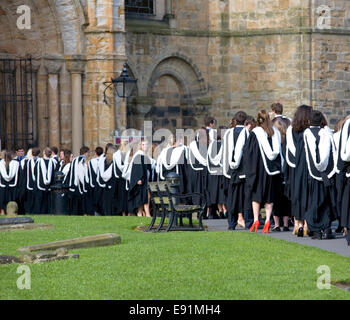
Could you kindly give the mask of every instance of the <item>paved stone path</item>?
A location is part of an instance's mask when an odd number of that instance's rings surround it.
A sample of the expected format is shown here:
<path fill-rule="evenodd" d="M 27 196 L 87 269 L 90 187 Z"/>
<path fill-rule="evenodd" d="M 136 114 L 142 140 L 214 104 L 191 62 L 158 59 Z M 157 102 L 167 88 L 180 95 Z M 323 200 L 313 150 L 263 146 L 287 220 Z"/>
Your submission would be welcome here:
<path fill-rule="evenodd" d="M 266 235 L 276 238 L 287 241 L 316 247 L 325 250 L 333 252 L 350 258 L 350 246 L 348 246 L 346 241 L 344 237 L 340 234 L 336 234 L 336 238 L 329 240 L 314 240 L 307 236 L 305 237 L 298 237 L 292 234 L 292 232 L 284 232 L 271 232 Z M 204 220 L 203 223 L 208 226 L 208 231 L 210 232 L 217 231 L 228 232 L 227 227 L 228 229 L 227 220 L 225 219 L 219 219 L 215 220 Z M 241 229 L 237 228 L 235 232 L 249 232 L 249 230 Z M 333 232 L 338 224 L 337 223 L 332 226 Z M 262 229 L 258 229 L 258 233 L 262 235 Z M 292 230 L 292 227 L 289 228 Z"/>

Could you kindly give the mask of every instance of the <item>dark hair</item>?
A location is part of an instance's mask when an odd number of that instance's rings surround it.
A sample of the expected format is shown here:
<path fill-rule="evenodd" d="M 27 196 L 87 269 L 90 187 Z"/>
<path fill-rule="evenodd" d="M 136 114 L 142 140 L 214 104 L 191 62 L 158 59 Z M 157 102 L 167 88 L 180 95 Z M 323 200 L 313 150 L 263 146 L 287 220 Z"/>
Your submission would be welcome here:
<path fill-rule="evenodd" d="M 257 120 L 258 126 L 262 127 L 269 137 L 272 137 L 274 134 L 274 132 L 271 120 L 270 119 L 269 115 L 266 110 L 263 109 L 258 112 Z"/>
<path fill-rule="evenodd" d="M 7 151 L 4 153 L 4 157 L 6 168 L 7 170 L 9 166 L 9 164 L 13 159 L 13 153 L 11 151 Z"/>
<path fill-rule="evenodd" d="M 21 146 L 20 146 L 16 148 L 17 153 L 19 150 L 23 150 L 25 149 Z"/>
<path fill-rule="evenodd" d="M 323 113 L 321 113 L 322 115 L 322 120 L 320 125 L 322 129 L 323 128 L 326 126 L 328 126 L 328 122 L 327 122 L 326 118 Z"/>
<path fill-rule="evenodd" d="M 245 122 L 247 118 L 247 114 L 243 111 L 239 111 L 234 115 L 234 119 L 236 120 L 237 125 L 244 125 Z"/>
<path fill-rule="evenodd" d="M 63 162 L 64 160 L 63 167 L 64 167 L 69 163 L 71 163 L 71 160 L 70 162 L 72 153 L 70 150 L 64 150 L 64 158 Z"/>
<path fill-rule="evenodd" d="M 321 126 L 322 123 L 324 118 L 323 113 L 317 110 L 313 110 L 310 115 L 310 125 L 313 126 Z"/>
<path fill-rule="evenodd" d="M 48 147 L 46 147 L 43 152 L 43 155 L 47 156 L 48 158 L 51 157 L 52 153 L 52 150 Z"/>
<path fill-rule="evenodd" d="M 217 132 L 217 138 L 215 139 L 219 140 L 217 141 L 222 140 L 222 135 L 223 137 L 224 130 L 228 129 L 227 126 L 220 126 Z"/>
<path fill-rule="evenodd" d="M 283 111 L 283 105 L 280 103 L 273 103 L 271 106 L 272 111 L 276 113 L 277 114 L 282 115 Z"/>
<path fill-rule="evenodd" d="M 229 128 L 234 128 L 237 124 L 237 118 L 236 120 L 235 115 L 231 120 L 230 125 L 229 123 Z"/>
<path fill-rule="evenodd" d="M 249 115 L 248 114 L 244 124 L 246 126 L 250 124 L 257 126 L 256 125 L 256 119 L 253 117 Z"/>
<path fill-rule="evenodd" d="M 97 148 L 96 146 L 95 153 L 98 155 L 96 156 L 101 156 L 103 153 L 103 148 L 99 146 Z"/>
<path fill-rule="evenodd" d="M 287 118 L 277 117 L 276 119 L 275 117 L 274 125 L 279 131 L 281 135 L 281 142 L 283 143 L 285 139 L 286 133 L 287 130 L 290 125 L 290 120 Z"/>
<path fill-rule="evenodd" d="M 215 124 L 215 118 L 208 116 L 207 116 L 204 121 L 204 123 L 206 127 L 210 126 L 210 124 Z"/>
<path fill-rule="evenodd" d="M 80 148 L 80 155 L 84 155 L 86 153 L 90 150 L 88 147 L 84 146 Z"/>
<path fill-rule="evenodd" d="M 302 106 L 299 106 L 295 113 L 294 117 L 292 121 L 292 127 L 295 132 L 299 132 L 303 131 L 307 128 L 309 127 L 310 115 L 312 110 L 312 106 L 304 105 L 300 105 Z"/>
<path fill-rule="evenodd" d="M 59 154 L 58 153 L 58 148 L 54 146 L 50 148 L 55 155 Z"/>
<path fill-rule="evenodd" d="M 34 147 L 32 150 L 32 154 L 34 158 L 35 157 L 39 156 L 41 151 L 38 147 Z"/>

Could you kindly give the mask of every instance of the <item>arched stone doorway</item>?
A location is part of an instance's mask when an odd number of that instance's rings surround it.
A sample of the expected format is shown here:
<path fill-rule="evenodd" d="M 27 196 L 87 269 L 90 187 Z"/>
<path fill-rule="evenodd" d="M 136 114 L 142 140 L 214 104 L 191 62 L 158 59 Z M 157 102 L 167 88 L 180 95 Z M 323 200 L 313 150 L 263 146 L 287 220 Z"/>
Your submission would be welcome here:
<path fill-rule="evenodd" d="M 135 96 L 130 99 L 128 103 L 128 126 L 139 130 L 143 130 L 143 121 L 152 121 L 152 125 L 153 131 L 163 128 L 173 131 L 177 129 L 197 128 L 201 122 L 197 116 L 199 109 L 197 105 L 198 99 L 206 94 L 206 89 L 198 69 L 186 58 L 178 55 L 163 58 L 153 69 L 149 70 L 149 78 L 145 81 L 140 83 L 139 94 L 145 92 L 146 96 Z"/>

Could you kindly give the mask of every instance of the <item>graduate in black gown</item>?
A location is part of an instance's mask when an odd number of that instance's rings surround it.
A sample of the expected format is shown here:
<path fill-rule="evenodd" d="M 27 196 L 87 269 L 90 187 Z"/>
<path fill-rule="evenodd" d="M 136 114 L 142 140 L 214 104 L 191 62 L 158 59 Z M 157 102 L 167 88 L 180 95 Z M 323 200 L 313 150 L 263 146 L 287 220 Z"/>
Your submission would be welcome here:
<path fill-rule="evenodd" d="M 310 177 L 308 185 L 309 189 L 309 201 L 306 215 L 306 219 L 309 229 L 313 234 L 312 239 L 322 239 L 324 233 L 326 239 L 333 239 L 331 224 L 335 219 L 337 215 L 336 210 L 335 184 L 334 180 L 337 169 L 336 162 L 337 158 L 334 141 L 332 135 L 328 129 L 320 127 L 323 115 L 320 111 L 312 110 L 310 118 L 310 128 L 305 130 L 304 135 L 306 158 Z"/>
<path fill-rule="evenodd" d="M 60 161 L 58 155 L 58 148 L 55 146 L 54 146 L 50 148 L 52 152 L 51 158 L 54 160 L 55 166 L 54 171 L 58 171 L 60 167 Z"/>
<path fill-rule="evenodd" d="M 39 148 L 35 147 L 35 148 L 29 150 L 23 164 L 21 179 L 21 185 L 23 185 L 25 189 L 24 200 L 24 209 L 26 214 L 34 214 L 34 195 L 35 191 L 34 191 L 36 183 L 35 172 L 36 165 L 39 158 L 40 152 L 41 152 Z"/>
<path fill-rule="evenodd" d="M 214 133 L 214 138 L 209 144 L 207 156 L 208 182 L 208 196 L 209 206 L 213 207 L 217 206 L 219 211 L 219 217 L 214 213 L 214 217 L 218 217 L 222 219 L 226 218 L 226 210 L 227 194 L 228 190 L 229 180 L 223 173 L 223 163 L 224 145 L 222 141 L 222 137 L 225 133 L 228 128 L 224 126 L 220 126 L 218 131 Z"/>
<path fill-rule="evenodd" d="M 113 146 L 108 147 L 108 148 L 104 158 L 99 161 L 98 166 L 98 170 L 97 181 L 101 190 L 101 215 L 105 216 L 109 216 L 116 215 L 115 202 L 119 200 L 115 198 L 115 194 L 117 178 L 119 178 L 114 175 L 113 154 L 118 150 Z"/>
<path fill-rule="evenodd" d="M 189 182 L 187 185 L 189 193 L 199 193 L 203 195 L 206 200 L 207 206 L 208 208 L 207 213 L 210 218 L 214 216 L 213 208 L 212 208 L 207 204 L 210 202 L 208 198 L 208 182 L 207 155 L 209 140 L 209 132 L 206 128 L 201 128 L 198 132 L 197 139 L 191 142 L 189 146 L 187 162 L 189 163 L 187 174 L 187 178 Z M 193 196 L 192 199 L 193 204 L 199 205 L 203 205 L 199 196 Z M 207 216 L 203 217 L 206 218 Z"/>
<path fill-rule="evenodd" d="M 4 154 L 4 159 L 0 160 L 0 210 L 5 213 L 8 202 L 15 201 L 17 202 L 18 198 L 18 190 L 20 169 L 20 165 L 19 161 L 15 160 L 13 154 L 7 151 Z"/>
<path fill-rule="evenodd" d="M 291 215 L 291 203 L 289 199 L 285 194 L 285 185 L 286 185 L 283 174 L 287 165 L 285 161 L 282 170 L 282 178 L 280 188 L 280 192 L 276 202 L 274 203 L 273 212 L 273 217 L 275 226 L 271 231 L 278 232 L 282 230 L 285 231 L 289 231 L 289 218 Z M 278 129 L 281 135 L 282 149 L 283 158 L 286 159 L 286 142 L 285 135 L 286 137 L 286 132 L 291 123 L 289 119 L 285 117 L 275 117 L 272 122 L 274 126 Z M 280 225 L 283 221 L 283 230 Z"/>
<path fill-rule="evenodd" d="M 242 227 L 245 227 L 245 223 L 243 218 L 245 195 L 245 183 L 244 164 L 242 160 L 244 147 L 249 135 L 249 132 L 244 125 L 248 115 L 242 111 L 238 111 L 234 117 L 235 127 L 234 127 L 227 131 L 224 137 L 224 149 L 223 172 L 225 176 L 230 179 L 229 184 L 227 201 L 228 223 L 228 230 L 234 230 L 238 224 Z"/>
<path fill-rule="evenodd" d="M 54 175 L 56 164 L 57 164 L 55 160 L 51 158 L 52 152 L 50 148 L 45 148 L 43 152 L 43 157 L 37 159 L 36 165 L 34 169 L 35 181 L 33 193 L 34 197 L 34 203 L 33 214 L 49 214 L 51 209 L 50 187 L 54 180 Z"/>
<path fill-rule="evenodd" d="M 149 145 L 148 141 L 143 139 L 143 140 L 131 149 L 126 158 L 127 162 L 122 176 L 127 180 L 126 187 L 128 191 L 128 212 L 137 212 L 137 216 L 144 216 L 151 217 L 149 205 L 150 201 L 148 190 L 148 183 L 152 173 L 152 158 L 148 155 L 149 149 Z"/>
<path fill-rule="evenodd" d="M 347 244 L 350 245 L 350 119 L 347 119 L 344 123 L 342 127 L 339 139 L 338 158 L 338 162 L 337 167 L 339 171 L 343 178 L 342 180 L 343 186 L 338 190 L 340 191 L 341 205 L 340 220 L 341 226 L 347 229 L 347 237 L 346 235 Z"/>
<path fill-rule="evenodd" d="M 102 210 L 102 204 L 101 200 L 102 190 L 97 180 L 99 167 L 99 160 L 104 161 L 105 157 L 104 158 L 103 147 L 96 147 L 94 151 L 94 157 L 88 161 L 88 166 L 89 184 L 87 188 L 87 195 L 89 199 L 89 206 L 87 214 L 99 215 Z"/>
<path fill-rule="evenodd" d="M 281 178 L 281 174 L 283 158 L 281 148 L 281 139 L 279 131 L 273 127 L 269 115 L 264 109 L 258 112 L 257 122 L 258 126 L 252 130 L 247 141 L 243 152 L 248 160 L 244 162 L 244 170 L 246 177 L 246 184 L 251 195 L 254 218 L 254 223 L 249 230 L 257 232 L 259 224 L 260 206 L 265 205 L 266 217 L 263 233 L 268 233 L 270 226 L 270 220 L 274 203 L 278 195 Z"/>
<path fill-rule="evenodd" d="M 158 180 L 162 181 L 166 180 L 167 175 L 172 172 L 179 174 L 180 178 L 180 193 L 184 194 L 186 189 L 186 161 L 187 147 L 183 143 L 183 138 L 179 136 L 177 137 L 171 135 L 168 140 L 168 146 L 163 149 L 158 156 L 156 166 L 156 171 L 158 176 Z"/>
<path fill-rule="evenodd" d="M 118 215 L 122 215 L 125 216 L 129 214 L 128 209 L 128 191 L 126 188 L 126 181 L 122 176 L 126 166 L 126 160 L 128 152 L 128 140 L 123 139 L 119 148 L 113 155 L 113 172 L 116 179 L 116 185 L 114 198 L 118 200 L 115 203 L 115 209 Z"/>
<path fill-rule="evenodd" d="M 86 214 L 86 206 L 87 186 L 89 182 L 88 169 L 86 162 L 86 158 L 89 151 L 89 147 L 83 146 L 80 150 L 80 156 L 73 159 L 70 167 L 69 180 L 69 189 L 70 209 L 72 215 L 82 215 Z"/>
<path fill-rule="evenodd" d="M 295 113 L 291 126 L 287 129 L 286 136 L 286 153 L 285 157 L 286 161 L 286 165 L 284 169 L 284 178 L 286 183 L 285 188 L 285 195 L 291 200 L 291 214 L 294 218 L 294 232 L 292 233 L 302 237 L 308 233 L 305 215 L 308 207 L 308 198 L 309 192 L 308 187 L 309 173 L 307 167 L 304 138 L 304 131 L 310 126 L 310 115 L 312 110 L 312 106 L 300 105 Z"/>

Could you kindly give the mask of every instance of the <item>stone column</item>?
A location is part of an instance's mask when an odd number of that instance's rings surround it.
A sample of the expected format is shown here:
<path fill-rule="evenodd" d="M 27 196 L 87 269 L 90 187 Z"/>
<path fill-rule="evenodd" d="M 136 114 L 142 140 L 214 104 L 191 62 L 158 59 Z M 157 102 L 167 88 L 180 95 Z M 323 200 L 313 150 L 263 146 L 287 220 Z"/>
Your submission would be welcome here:
<path fill-rule="evenodd" d="M 49 145 L 52 146 L 60 147 L 60 113 L 59 90 L 59 74 L 62 64 L 60 61 L 48 60 L 45 64 L 48 74 L 48 96 L 49 130 Z"/>
<path fill-rule="evenodd" d="M 79 155 L 80 148 L 83 146 L 83 117 L 82 94 L 82 75 L 84 72 L 85 63 L 81 60 L 74 60 L 67 60 L 67 68 L 71 74 L 72 96 L 72 151 L 75 156 Z"/>
<path fill-rule="evenodd" d="M 37 93 L 37 108 L 38 130 L 38 144 L 39 148 L 43 149 L 45 147 L 49 144 L 48 138 L 49 130 L 48 123 L 49 115 L 48 117 L 47 98 L 47 71 L 43 64 L 42 64 L 37 74 L 37 80 L 36 87 Z"/>

